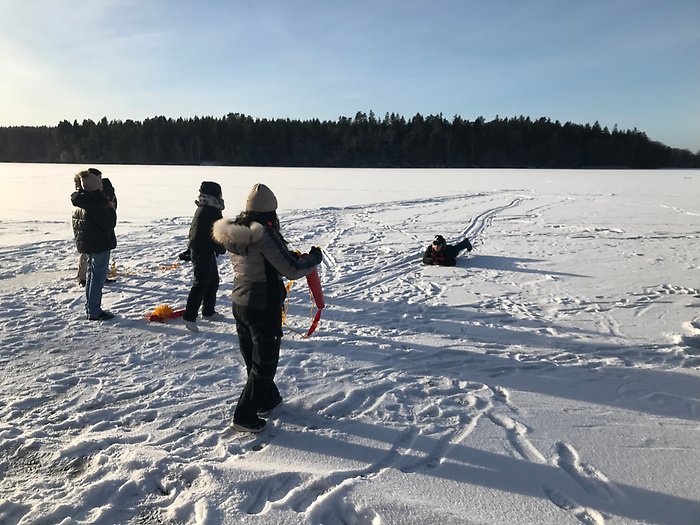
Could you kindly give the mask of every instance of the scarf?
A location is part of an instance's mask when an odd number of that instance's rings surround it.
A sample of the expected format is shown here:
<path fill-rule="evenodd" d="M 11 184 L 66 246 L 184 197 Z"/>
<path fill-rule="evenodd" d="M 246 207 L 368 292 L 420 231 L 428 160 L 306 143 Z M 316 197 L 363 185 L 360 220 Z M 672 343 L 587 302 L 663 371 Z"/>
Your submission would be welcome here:
<path fill-rule="evenodd" d="M 200 193 L 195 203 L 198 206 L 209 206 L 221 210 L 225 208 L 224 199 L 214 196 L 208 194 Z"/>

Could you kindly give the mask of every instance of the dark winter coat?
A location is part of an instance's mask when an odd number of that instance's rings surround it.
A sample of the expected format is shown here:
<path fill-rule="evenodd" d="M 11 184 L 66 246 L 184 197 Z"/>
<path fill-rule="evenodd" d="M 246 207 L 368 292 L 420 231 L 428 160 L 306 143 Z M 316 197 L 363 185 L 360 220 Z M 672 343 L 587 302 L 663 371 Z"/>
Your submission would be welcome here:
<path fill-rule="evenodd" d="M 448 244 L 443 246 L 441 250 L 438 251 L 434 250 L 432 245 L 428 246 L 423 257 L 423 263 L 428 265 L 451 266 L 456 266 L 456 258 L 459 252 L 455 248 L 454 246 Z"/>
<path fill-rule="evenodd" d="M 221 210 L 212 206 L 204 205 L 199 205 L 197 208 L 193 217 L 189 232 L 189 242 L 188 246 L 191 254 L 202 256 L 210 254 L 222 254 L 226 251 L 223 245 L 215 241 L 212 237 L 212 229 L 215 222 L 223 217 Z"/>
<path fill-rule="evenodd" d="M 468 238 L 465 238 L 456 245 L 444 244 L 440 250 L 435 250 L 432 244 L 427 247 L 423 257 L 423 263 L 429 265 L 452 266 L 456 266 L 456 258 L 461 251 L 466 248 L 468 251 L 472 251 L 472 246 Z"/>
<path fill-rule="evenodd" d="M 103 193 L 107 199 L 109 205 L 116 210 L 117 208 L 117 200 L 115 190 L 111 182 L 108 178 L 102 178 L 103 188 Z"/>
<path fill-rule="evenodd" d="M 115 231 L 117 217 L 115 208 L 109 205 L 108 199 L 103 192 L 99 191 L 86 192 L 82 189 L 71 194 L 71 201 L 74 207 L 72 215 L 72 225 L 77 249 L 79 253 L 99 253 L 112 250 L 117 246 Z"/>
<path fill-rule="evenodd" d="M 285 292 L 282 276 L 291 279 L 297 279 L 310 274 L 320 261 L 315 255 L 308 254 L 300 257 L 290 251 L 278 230 L 253 221 L 248 226 L 228 219 L 221 219 L 214 224 L 213 233 L 214 239 L 224 245 L 229 252 L 235 274 L 232 296 L 233 303 L 247 308 L 260 310 L 280 308 L 285 298 Z"/>

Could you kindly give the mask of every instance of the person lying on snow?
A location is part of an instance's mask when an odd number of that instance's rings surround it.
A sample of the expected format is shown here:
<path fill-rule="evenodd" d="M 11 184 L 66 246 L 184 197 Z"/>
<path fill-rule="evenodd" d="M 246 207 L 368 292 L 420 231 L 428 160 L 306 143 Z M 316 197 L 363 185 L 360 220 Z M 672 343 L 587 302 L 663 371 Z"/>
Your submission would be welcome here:
<path fill-rule="evenodd" d="M 436 235 L 431 245 L 428 246 L 423 257 L 423 263 L 427 265 L 456 266 L 456 257 L 463 249 L 472 250 L 472 245 L 467 237 L 455 245 L 447 244 L 442 235 Z"/>

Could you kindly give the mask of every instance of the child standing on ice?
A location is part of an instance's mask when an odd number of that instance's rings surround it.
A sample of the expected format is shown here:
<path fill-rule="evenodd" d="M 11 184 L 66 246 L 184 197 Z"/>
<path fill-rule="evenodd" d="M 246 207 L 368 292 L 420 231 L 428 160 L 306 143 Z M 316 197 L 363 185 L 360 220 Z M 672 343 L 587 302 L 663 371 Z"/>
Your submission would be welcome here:
<path fill-rule="evenodd" d="M 271 190 L 263 184 L 256 184 L 248 196 L 245 210 L 235 220 L 223 219 L 214 224 L 213 237 L 229 250 L 234 272 L 232 299 L 240 350 L 247 370 L 247 381 L 239 398 L 234 414 L 233 429 L 245 432 L 260 432 L 266 427 L 266 421 L 260 418 L 282 403 L 282 398 L 274 381 L 278 363 L 282 333 L 282 308 L 286 293 L 282 277 L 297 279 L 311 273 L 322 260 L 321 250 L 317 247 L 312 247 L 307 255 L 298 256 L 290 250 L 280 232 L 279 220 L 276 213 L 277 199 Z"/>
<path fill-rule="evenodd" d="M 201 306 L 203 319 L 212 320 L 221 320 L 223 316 L 215 311 L 216 296 L 219 285 L 219 279 L 217 259 L 217 255 L 225 253 L 224 247 L 212 239 L 212 228 L 215 222 L 222 218 L 222 211 L 225 207 L 221 187 L 217 182 L 203 181 L 200 186 L 199 195 L 195 202 L 197 206 L 189 232 L 188 256 L 193 264 L 194 280 L 187 301 L 185 313 L 183 317 L 186 328 L 195 332 L 199 331 L 196 321 Z"/>
<path fill-rule="evenodd" d="M 469 253 L 472 249 L 472 245 L 467 237 L 455 245 L 446 244 L 445 238 L 441 235 L 436 235 L 431 245 L 428 246 L 423 257 L 423 263 L 427 265 L 456 266 L 456 258 L 461 250 L 466 248 Z"/>

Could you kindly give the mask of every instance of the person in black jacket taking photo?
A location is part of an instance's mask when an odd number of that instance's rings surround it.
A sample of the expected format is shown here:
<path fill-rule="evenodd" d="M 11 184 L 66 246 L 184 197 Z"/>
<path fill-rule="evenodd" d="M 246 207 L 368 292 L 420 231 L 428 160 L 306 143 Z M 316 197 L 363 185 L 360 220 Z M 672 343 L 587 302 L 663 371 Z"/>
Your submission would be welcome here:
<path fill-rule="evenodd" d="M 116 212 L 117 208 L 117 200 L 115 190 L 111 182 L 108 178 L 102 176 L 102 172 L 96 168 L 89 168 L 87 171 L 92 174 L 100 177 L 103 185 L 102 191 L 107 199 L 108 203 Z M 80 253 L 78 260 L 77 278 L 80 286 L 86 286 L 87 278 L 87 253 Z M 82 188 L 81 177 L 80 172 L 74 176 L 75 190 L 79 192 Z M 105 279 L 106 284 L 112 281 L 109 277 Z"/>
<path fill-rule="evenodd" d="M 114 314 L 101 308 L 103 286 L 108 274 L 110 253 L 117 245 L 115 233 L 116 219 L 116 196 L 113 200 L 105 193 L 100 171 L 93 168 L 78 173 L 81 187 L 70 196 L 74 209 L 72 215 L 72 226 L 78 252 L 87 256 L 86 265 L 86 316 L 91 321 L 101 321 L 113 318 Z"/>
<path fill-rule="evenodd" d="M 472 250 L 472 245 L 467 237 L 455 245 L 447 244 L 445 238 L 441 235 L 436 235 L 431 245 L 428 246 L 424 253 L 423 259 L 423 263 L 427 265 L 456 266 L 456 258 L 461 251 L 466 248 L 468 252 Z"/>
<path fill-rule="evenodd" d="M 223 316 L 215 311 L 216 296 L 220 281 L 218 272 L 217 255 L 225 253 L 225 247 L 212 239 L 212 228 L 214 223 L 222 217 L 222 211 L 225 207 L 221 187 L 217 182 L 205 181 L 200 184 L 199 195 L 195 202 L 197 208 L 193 217 L 189 232 L 188 252 L 180 258 L 189 258 L 193 264 L 194 280 L 187 301 L 185 313 L 183 317 L 186 328 L 192 331 L 199 331 L 196 321 L 201 306 L 204 320 L 221 320 Z"/>

